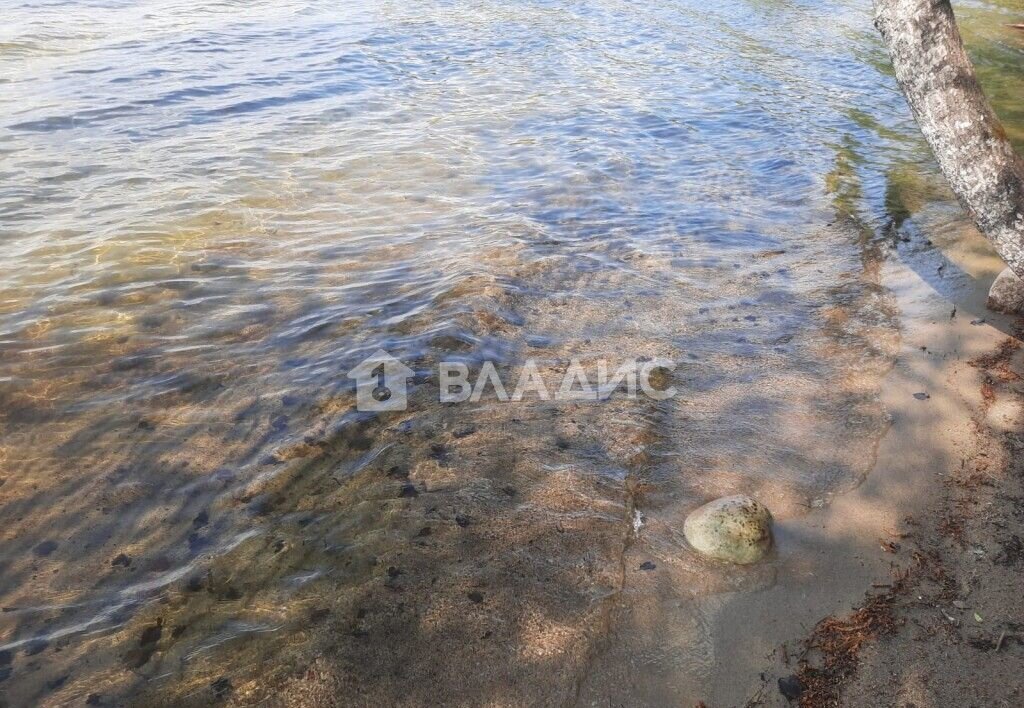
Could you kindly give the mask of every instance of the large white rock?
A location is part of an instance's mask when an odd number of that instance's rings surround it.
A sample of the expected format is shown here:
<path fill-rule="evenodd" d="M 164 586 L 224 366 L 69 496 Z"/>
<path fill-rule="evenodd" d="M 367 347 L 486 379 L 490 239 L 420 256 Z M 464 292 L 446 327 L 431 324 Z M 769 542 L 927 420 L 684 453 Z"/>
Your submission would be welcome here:
<path fill-rule="evenodd" d="M 1024 281 L 1013 272 L 1010 268 L 1006 268 L 997 276 L 990 289 L 986 306 L 993 311 L 1009 314 L 1019 314 L 1024 313 Z"/>
<path fill-rule="evenodd" d="M 764 557 L 772 545 L 771 523 L 772 517 L 768 509 L 753 498 L 742 494 L 718 499 L 698 508 L 687 517 L 684 523 L 684 535 L 692 547 L 705 556 L 738 564 L 754 563 Z"/>

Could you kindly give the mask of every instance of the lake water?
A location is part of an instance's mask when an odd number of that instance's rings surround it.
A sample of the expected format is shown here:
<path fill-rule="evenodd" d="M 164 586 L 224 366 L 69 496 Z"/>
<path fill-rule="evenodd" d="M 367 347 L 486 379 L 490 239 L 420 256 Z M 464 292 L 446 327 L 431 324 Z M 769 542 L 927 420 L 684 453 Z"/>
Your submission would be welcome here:
<path fill-rule="evenodd" d="M 5 3 L 0 45 L 0 691 L 13 704 L 257 702 L 284 695 L 299 703 L 349 696 L 353 703 L 565 703 L 585 694 L 588 664 L 616 622 L 609 608 L 624 590 L 623 552 L 640 538 L 698 596 L 771 584 L 772 565 L 730 578 L 694 559 L 681 537 L 685 510 L 719 493 L 754 492 L 784 517 L 823 503 L 862 480 L 889 421 L 876 396 L 898 348 L 898 312 L 878 277 L 880 265 L 902 239 L 919 235 L 913 216 L 926 205 L 963 225 L 893 82 L 865 2 L 826 0 L 419 2 L 34 1 Z M 585 368 L 657 356 L 672 361 L 676 396 L 666 399 L 439 403 L 436 363 L 455 359 L 476 370 L 487 360 L 513 378 L 528 359 L 552 382 L 577 358 Z M 1007 3 L 959 3 L 971 48 L 1014 140 L 1024 142 L 1022 50 Z M 358 411 L 348 370 L 381 347 L 414 369 L 408 411 L 376 414 Z M 698 678 L 708 663 L 699 621 L 674 655 Z"/>

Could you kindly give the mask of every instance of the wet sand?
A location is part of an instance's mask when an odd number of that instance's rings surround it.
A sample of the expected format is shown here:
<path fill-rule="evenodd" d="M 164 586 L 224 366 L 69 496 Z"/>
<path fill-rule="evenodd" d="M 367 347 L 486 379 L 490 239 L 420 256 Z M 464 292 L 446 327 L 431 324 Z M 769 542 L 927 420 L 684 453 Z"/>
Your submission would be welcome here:
<path fill-rule="evenodd" d="M 815 649 L 812 627 L 829 616 L 843 618 L 873 596 L 896 605 L 895 621 L 902 629 L 893 637 L 869 637 L 857 678 L 836 685 L 837 705 L 967 705 L 1014 705 L 1020 688 L 1018 678 L 1024 660 L 1015 641 L 1022 617 L 1017 581 L 1005 566 L 997 573 L 1001 551 L 1021 531 L 1017 503 L 1020 482 L 1012 461 L 1021 427 L 1019 394 L 1011 375 L 996 399 L 986 392 L 993 373 L 978 363 L 1020 345 L 1017 319 L 985 310 L 986 287 L 1003 266 L 975 231 L 940 220 L 921 230 L 936 243 L 925 243 L 923 235 L 904 245 L 887 263 L 883 276 L 901 308 L 901 349 L 894 370 L 887 376 L 882 398 L 894 421 L 878 449 L 878 462 L 861 487 L 837 498 L 830 507 L 781 523 L 780 547 L 809 562 L 785 576 L 767 592 L 738 596 L 725 603 L 715 630 L 726 650 L 707 700 L 707 705 L 785 705 L 776 680 L 801 673 L 801 658 L 820 670 L 824 659 Z M 975 536 L 967 542 L 951 521 L 959 525 L 972 518 Z M 989 655 L 1002 635 L 1001 657 Z M 805 705 L 826 705 L 806 696 Z M 1019 356 L 1013 356 L 1012 367 L 1020 371 Z M 976 607 L 985 625 L 972 619 Z M 978 496 L 979 474 L 986 494 Z M 921 615 L 930 627 L 919 631 Z"/>

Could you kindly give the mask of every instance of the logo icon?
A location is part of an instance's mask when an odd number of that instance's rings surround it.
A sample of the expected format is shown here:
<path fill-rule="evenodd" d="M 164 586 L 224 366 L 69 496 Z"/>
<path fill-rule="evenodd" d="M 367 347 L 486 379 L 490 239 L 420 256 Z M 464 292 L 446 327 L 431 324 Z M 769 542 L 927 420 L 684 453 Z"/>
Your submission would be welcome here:
<path fill-rule="evenodd" d="M 356 381 L 356 410 L 373 412 L 406 410 L 407 404 L 407 380 L 414 376 L 414 371 L 381 348 L 369 356 L 348 372 L 347 376 Z"/>

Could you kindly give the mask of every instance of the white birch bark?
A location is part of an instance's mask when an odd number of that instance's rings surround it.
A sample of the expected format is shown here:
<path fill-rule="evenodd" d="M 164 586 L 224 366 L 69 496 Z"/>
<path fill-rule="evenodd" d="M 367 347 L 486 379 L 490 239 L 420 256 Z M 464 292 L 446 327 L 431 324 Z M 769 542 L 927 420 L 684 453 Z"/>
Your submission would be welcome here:
<path fill-rule="evenodd" d="M 890 55 L 898 83 L 951 188 L 984 235 L 992 242 L 999 255 L 1016 275 L 1024 278 L 1024 160 L 1015 152 L 981 88 L 962 41 L 949 0 L 874 0 L 875 24 L 881 33 Z"/>

